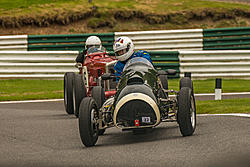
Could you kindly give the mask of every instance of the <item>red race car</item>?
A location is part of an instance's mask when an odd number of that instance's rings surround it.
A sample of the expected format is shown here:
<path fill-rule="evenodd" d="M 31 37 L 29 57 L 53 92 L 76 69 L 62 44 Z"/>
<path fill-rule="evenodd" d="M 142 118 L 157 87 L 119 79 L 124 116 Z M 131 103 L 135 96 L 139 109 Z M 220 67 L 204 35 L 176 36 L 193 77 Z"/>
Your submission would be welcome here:
<path fill-rule="evenodd" d="M 74 114 L 77 118 L 79 114 L 79 107 L 81 102 L 84 97 L 89 96 L 100 96 L 102 100 L 109 97 L 114 95 L 116 93 L 115 89 L 114 89 L 116 85 L 116 81 L 107 81 L 101 82 L 100 78 L 102 74 L 107 73 L 114 73 L 113 65 L 117 60 L 108 55 L 107 50 L 103 47 L 99 47 L 93 46 L 87 50 L 87 53 L 84 60 L 83 65 L 78 67 L 81 73 L 77 74 L 70 72 L 65 73 L 64 78 L 64 101 L 66 112 L 69 114 Z M 101 101 L 96 103 L 101 106 Z"/>

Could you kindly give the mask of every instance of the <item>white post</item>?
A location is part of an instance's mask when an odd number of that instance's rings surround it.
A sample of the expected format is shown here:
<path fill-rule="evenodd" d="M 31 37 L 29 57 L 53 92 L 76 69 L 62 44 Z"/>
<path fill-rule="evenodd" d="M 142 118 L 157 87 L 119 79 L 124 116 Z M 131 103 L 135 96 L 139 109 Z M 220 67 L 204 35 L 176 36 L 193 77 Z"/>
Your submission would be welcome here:
<path fill-rule="evenodd" d="M 215 100 L 221 100 L 221 84 L 222 86 L 221 82 L 221 78 L 216 78 L 215 91 Z"/>

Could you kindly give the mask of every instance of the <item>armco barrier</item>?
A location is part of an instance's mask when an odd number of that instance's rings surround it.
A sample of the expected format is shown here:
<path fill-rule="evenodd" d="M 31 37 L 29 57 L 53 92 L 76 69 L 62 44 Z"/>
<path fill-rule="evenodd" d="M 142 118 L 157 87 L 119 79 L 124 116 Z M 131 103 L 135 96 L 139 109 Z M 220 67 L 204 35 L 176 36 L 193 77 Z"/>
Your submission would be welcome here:
<path fill-rule="evenodd" d="M 180 51 L 179 57 L 180 63 L 180 76 L 183 77 L 185 72 L 191 72 L 192 74 L 192 78 L 213 78 L 217 77 L 226 78 L 250 78 L 250 50 L 236 50 L 220 51 L 216 50 L 218 51 Z"/>
<path fill-rule="evenodd" d="M 152 59 L 154 67 L 158 70 L 165 70 L 165 71 L 169 69 L 175 69 L 177 72 L 178 73 L 174 76 L 167 76 L 170 78 L 179 78 L 179 72 L 180 74 L 179 66 L 180 68 L 179 59 L 179 52 L 177 51 L 149 51 L 149 53 Z"/>
<path fill-rule="evenodd" d="M 0 50 L 26 50 L 30 51 L 63 50 L 75 50 L 79 51 L 84 48 L 85 42 L 88 36 L 93 35 L 99 36 L 103 42 L 104 48 L 105 46 L 109 52 L 113 50 L 112 46 L 115 39 L 119 36 L 126 36 L 130 37 L 133 41 L 135 45 L 135 50 L 160 51 L 189 50 L 246 50 L 250 49 L 250 27 L 238 27 L 236 28 L 228 28 L 204 29 L 194 29 L 172 30 L 148 31 L 121 32 L 107 33 L 79 34 L 50 35 L 32 35 L 4 36 L 0 36 Z M 28 47 L 27 44 L 27 39 L 28 41 Z"/>
<path fill-rule="evenodd" d="M 179 50 L 202 50 L 203 47 L 202 42 L 203 42 L 202 37 L 202 29 L 191 29 L 187 30 L 175 30 L 153 31 L 149 31 L 127 32 L 103 33 L 97 34 L 99 33 L 93 34 L 82 34 L 60 35 L 28 35 L 28 51 L 55 50 L 77 50 L 79 51 L 83 49 L 86 40 L 90 35 L 95 35 L 101 38 L 104 48 L 105 46 L 109 52 L 113 50 L 112 46 L 115 39 L 119 36 L 128 36 L 133 40 L 136 50 L 158 51 Z"/>
<path fill-rule="evenodd" d="M 0 51 L 0 78 L 62 78 L 65 72 L 79 72 L 74 66 L 76 56 L 79 54 L 79 51 Z M 178 73 L 174 76 L 170 76 L 173 78 L 179 77 L 179 70 L 178 53 L 177 51 L 173 52 L 174 51 L 168 52 L 159 52 L 154 51 L 150 52 L 155 68 L 158 70 L 176 69 Z M 113 54 L 111 51 L 111 55 Z"/>
<path fill-rule="evenodd" d="M 65 72 L 75 72 L 79 71 L 74 67 L 74 61 L 79 52 L 77 51 L 0 51 L 0 78 L 62 78 Z"/>
<path fill-rule="evenodd" d="M 135 49 L 139 50 L 156 51 L 161 51 L 182 50 L 202 50 L 203 46 L 203 42 L 202 37 L 203 39 L 202 29 L 187 29 L 185 30 L 172 30 L 150 31 L 146 31 L 124 32 L 115 32 L 115 38 L 119 37 L 120 36 L 127 36 L 131 38 L 135 46 Z"/>
<path fill-rule="evenodd" d="M 219 50 L 233 49 L 250 49 L 250 27 L 241 27 L 237 28 L 199 29 L 151 31 L 121 32 L 98 34 L 81 34 L 59 35 L 34 35 L 4 36 L 0 36 L 0 51 L 7 50 L 50 51 L 61 50 L 61 54 L 66 54 L 59 59 L 52 52 L 41 52 L 40 57 L 32 55 L 32 52 L 22 53 L 19 55 L 15 51 L 14 55 L 8 54 L 4 52 L 0 53 L 0 77 L 12 76 L 20 77 L 22 73 L 19 69 L 23 69 L 23 76 L 32 76 L 36 77 L 36 71 L 28 71 L 28 69 L 38 69 L 39 64 L 45 72 L 40 72 L 39 76 L 53 75 L 53 66 L 62 71 L 65 65 L 65 70 L 73 66 L 74 60 L 77 55 L 84 47 L 85 42 L 88 36 L 93 35 L 99 36 L 103 42 L 103 46 L 112 54 L 112 46 L 115 38 L 119 36 L 128 36 L 134 41 L 136 51 L 140 49 L 149 51 L 156 69 L 161 70 L 165 70 L 171 68 L 176 69 L 178 73 L 175 77 L 179 77 L 179 71 L 182 77 L 184 72 L 192 72 L 192 76 L 199 78 L 214 77 L 220 76 L 225 77 L 240 77 L 244 78 L 249 77 L 249 55 L 248 50 L 245 53 L 238 50 L 233 51 L 229 50 L 224 52 Z M 67 50 L 77 50 L 69 60 Z M 213 50 L 218 49 L 215 51 L 202 51 L 202 49 L 207 50 Z M 59 62 L 63 63 L 65 62 L 70 64 L 58 64 Z M 62 77 L 62 73 L 56 75 Z M 78 70 L 73 67 L 73 71 Z M 55 61 L 59 60 L 55 65 Z M 20 75 L 15 75 L 16 72 Z M 44 69 L 51 69 L 47 71 Z M 179 65 L 179 59 L 181 63 Z"/>
<path fill-rule="evenodd" d="M 236 28 L 226 28 L 208 29 L 204 29 L 203 32 L 203 46 L 204 46 L 203 50 L 249 50 L 250 48 L 250 27 L 238 27 Z"/>
<path fill-rule="evenodd" d="M 185 72 L 192 72 L 192 78 L 213 78 L 217 77 L 226 78 L 250 78 L 250 50 L 232 50 L 230 51 L 182 51 L 162 52 L 152 51 L 150 52 L 155 68 L 159 70 L 175 69 L 180 72 L 180 76 L 178 73 L 175 77 L 183 77 Z M 65 72 L 79 72 L 74 66 L 74 61 L 79 52 L 77 51 L 0 51 L 0 78 L 62 78 Z"/>
<path fill-rule="evenodd" d="M 112 48 L 114 40 L 114 33 L 106 33 L 98 34 L 100 33 L 96 33 L 94 34 L 79 34 L 59 35 L 29 35 L 28 38 L 28 50 L 31 51 L 42 51 L 69 50 L 75 50 L 80 51 L 84 49 L 86 40 L 89 36 L 94 35 L 98 36 L 102 41 L 102 45 L 108 50 L 110 51 L 114 48 Z"/>
<path fill-rule="evenodd" d="M 28 39 L 27 35 L 17 35 L 15 36 L 0 36 L 0 51 L 9 50 L 13 50 L 11 51 L 17 50 L 21 50 L 26 51 L 27 49 L 27 37 Z"/>

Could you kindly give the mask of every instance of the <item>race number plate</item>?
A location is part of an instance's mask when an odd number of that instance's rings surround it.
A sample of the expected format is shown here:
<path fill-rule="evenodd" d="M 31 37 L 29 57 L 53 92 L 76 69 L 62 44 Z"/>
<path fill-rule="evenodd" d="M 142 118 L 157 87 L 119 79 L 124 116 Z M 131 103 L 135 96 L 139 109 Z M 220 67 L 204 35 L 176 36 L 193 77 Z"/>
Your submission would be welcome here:
<path fill-rule="evenodd" d="M 151 121 L 150 122 L 150 117 L 142 117 L 142 122 L 145 123 L 150 123 Z"/>

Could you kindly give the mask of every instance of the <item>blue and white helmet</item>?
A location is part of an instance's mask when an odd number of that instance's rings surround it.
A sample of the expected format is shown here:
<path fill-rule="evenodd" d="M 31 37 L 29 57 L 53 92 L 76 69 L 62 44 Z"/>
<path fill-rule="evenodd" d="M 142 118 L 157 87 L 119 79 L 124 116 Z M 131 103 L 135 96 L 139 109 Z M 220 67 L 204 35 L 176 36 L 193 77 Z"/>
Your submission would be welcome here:
<path fill-rule="evenodd" d="M 122 37 L 118 37 L 114 43 L 113 47 L 115 54 L 116 58 L 120 61 L 125 61 L 131 57 L 134 51 L 134 45 L 131 39 L 125 36 L 120 36 Z"/>

